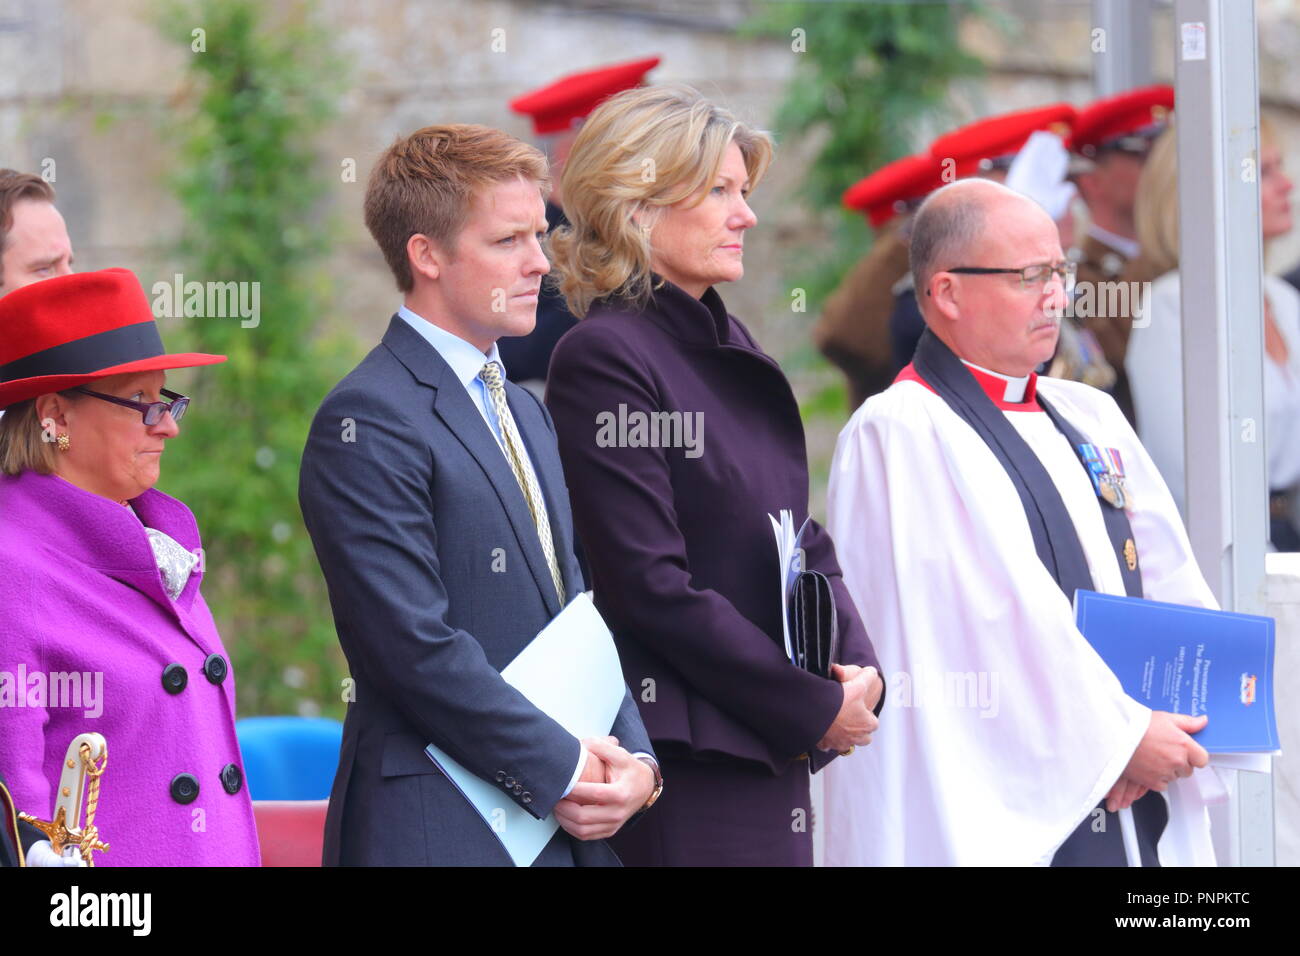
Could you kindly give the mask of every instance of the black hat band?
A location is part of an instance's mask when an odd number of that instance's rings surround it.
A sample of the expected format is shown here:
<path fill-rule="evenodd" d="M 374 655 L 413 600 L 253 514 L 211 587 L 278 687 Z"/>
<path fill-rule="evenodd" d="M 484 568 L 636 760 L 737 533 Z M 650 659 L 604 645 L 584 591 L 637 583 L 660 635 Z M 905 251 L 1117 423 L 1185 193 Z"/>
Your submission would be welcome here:
<path fill-rule="evenodd" d="M 165 355 L 164 347 L 156 324 L 152 320 L 120 327 L 91 335 L 37 352 L 0 366 L 0 383 L 43 376 L 89 374 L 135 361 Z"/>

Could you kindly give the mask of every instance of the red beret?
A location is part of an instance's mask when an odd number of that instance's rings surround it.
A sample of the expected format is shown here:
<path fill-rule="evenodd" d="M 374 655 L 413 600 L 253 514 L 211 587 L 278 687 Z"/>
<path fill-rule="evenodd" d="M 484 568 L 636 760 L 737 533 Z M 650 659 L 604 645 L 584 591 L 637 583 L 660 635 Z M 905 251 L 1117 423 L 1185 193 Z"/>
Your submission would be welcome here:
<path fill-rule="evenodd" d="M 198 353 L 166 354 L 146 295 L 137 277 L 127 269 L 109 269 L 61 276 L 25 285 L 0 299 L 0 408 L 41 395 L 61 391 L 112 375 L 206 365 L 225 361 L 227 356 Z"/>
<path fill-rule="evenodd" d="M 926 152 L 896 160 L 882 167 L 850 187 L 843 195 L 844 207 L 867 214 L 872 227 L 878 229 L 892 219 L 898 212 L 898 204 L 923 198 L 943 184 L 941 163 Z"/>
<path fill-rule="evenodd" d="M 605 99 L 625 90 L 635 88 L 643 82 L 644 76 L 661 62 L 660 57 L 655 56 L 566 76 L 540 89 L 521 95 L 510 102 L 509 107 L 517 113 L 531 116 L 534 124 L 534 132 L 539 135 L 560 132 L 571 129 L 575 121 L 586 117 Z"/>
<path fill-rule="evenodd" d="M 984 164 L 1014 157 L 1034 132 L 1047 131 L 1066 137 L 1076 118 L 1076 109 L 1066 102 L 1049 106 L 1023 110 L 981 119 L 940 137 L 932 143 L 929 152 L 938 161 L 950 160 L 955 161 L 954 178 L 963 178 L 988 167 Z"/>
<path fill-rule="evenodd" d="M 1167 85 L 1157 85 L 1129 91 L 1096 101 L 1078 114 L 1068 146 L 1071 151 L 1092 158 L 1103 148 L 1112 147 L 1134 152 L 1143 152 L 1166 125 L 1168 114 L 1174 110 L 1174 88 Z"/>

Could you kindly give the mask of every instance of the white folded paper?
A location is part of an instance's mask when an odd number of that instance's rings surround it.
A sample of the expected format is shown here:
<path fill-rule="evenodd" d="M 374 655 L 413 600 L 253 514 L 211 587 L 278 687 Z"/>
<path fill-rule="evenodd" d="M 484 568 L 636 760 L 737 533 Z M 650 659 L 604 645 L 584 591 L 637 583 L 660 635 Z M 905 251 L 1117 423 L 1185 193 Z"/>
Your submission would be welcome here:
<path fill-rule="evenodd" d="M 792 511 L 782 508 L 779 519 L 768 513 L 776 539 L 781 591 L 781 612 L 783 627 L 784 647 L 788 659 L 794 662 L 794 655 L 789 628 L 788 610 L 796 578 L 805 568 L 805 562 L 802 541 L 811 516 L 807 517 L 796 533 L 794 529 Z"/>
<path fill-rule="evenodd" d="M 611 633 L 586 592 L 571 601 L 500 674 L 535 705 L 577 738 L 607 735 L 613 725 L 625 695 L 624 677 Z M 500 840 L 516 866 L 530 866 L 560 826 L 552 814 L 539 820 L 506 796 L 498 785 L 476 776 L 435 745 L 429 744 L 425 751 L 471 803 Z"/>

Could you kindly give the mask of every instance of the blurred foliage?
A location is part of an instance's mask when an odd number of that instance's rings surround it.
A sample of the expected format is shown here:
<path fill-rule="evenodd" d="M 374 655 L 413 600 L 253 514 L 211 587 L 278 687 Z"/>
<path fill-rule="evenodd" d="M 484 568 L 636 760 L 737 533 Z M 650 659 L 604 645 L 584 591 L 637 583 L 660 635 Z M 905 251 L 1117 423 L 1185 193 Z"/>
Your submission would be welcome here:
<path fill-rule="evenodd" d="M 330 243 L 330 223 L 320 213 L 331 176 L 317 153 L 316 139 L 333 114 L 346 70 L 308 2 L 267 5 L 255 0 L 167 0 L 158 7 L 156 23 L 185 57 L 185 83 L 163 124 L 163 141 L 177 145 L 170 184 L 184 214 L 183 240 L 169 260 L 187 281 L 258 283 L 261 320 L 246 328 L 239 317 L 188 317 L 168 327 L 169 348 L 227 354 L 230 362 L 199 371 L 191 391 L 195 403 L 184 423 L 184 451 L 169 460 L 164 489 L 187 503 L 198 519 L 205 549 L 204 593 L 232 659 L 241 714 L 292 713 L 341 715 L 340 682 L 347 671 L 336 641 L 327 594 L 297 503 L 298 464 L 310 421 L 322 397 L 350 366 L 349 345 L 320 338 L 316 332 L 331 300 L 321 261 Z"/>
<path fill-rule="evenodd" d="M 796 71 L 777 114 L 776 131 L 783 142 L 815 136 L 822 142 L 800 193 L 815 214 L 841 211 L 841 193 L 856 181 L 886 163 L 924 147 L 916 135 L 926 120 L 950 118 L 946 105 L 951 83 L 982 73 L 982 63 L 960 47 L 959 28 L 965 16 L 985 14 L 976 0 L 954 0 L 948 3 L 789 2 L 766 5 L 747 29 L 753 34 L 781 38 L 800 51 Z M 862 215 L 843 212 L 836 216 L 833 247 L 807 250 L 791 259 L 790 285 L 807 289 L 810 304 L 819 303 L 836 286 L 846 271 L 871 245 L 871 233 Z"/>
<path fill-rule="evenodd" d="M 747 33 L 788 42 L 798 52 L 798 66 L 777 114 L 776 133 L 783 143 L 810 139 L 820 144 L 799 195 L 812 217 L 826 223 L 831 241 L 789 251 L 785 278 L 787 287 L 804 289 L 814 310 L 869 248 L 873 237 L 864 216 L 842 210 L 841 195 L 851 184 L 890 161 L 925 147 L 917 135 L 927 122 L 950 120 L 946 104 L 952 82 L 982 73 L 981 61 L 962 50 L 957 34 L 965 16 L 986 14 L 980 3 L 957 0 L 947 3 L 787 2 L 765 5 L 747 27 Z M 832 383 L 804 399 L 800 406 L 806 421 L 817 417 L 842 418 L 848 405 L 846 384 L 837 372 Z M 783 358 L 783 365 L 794 375 L 830 366 L 810 344 Z"/>

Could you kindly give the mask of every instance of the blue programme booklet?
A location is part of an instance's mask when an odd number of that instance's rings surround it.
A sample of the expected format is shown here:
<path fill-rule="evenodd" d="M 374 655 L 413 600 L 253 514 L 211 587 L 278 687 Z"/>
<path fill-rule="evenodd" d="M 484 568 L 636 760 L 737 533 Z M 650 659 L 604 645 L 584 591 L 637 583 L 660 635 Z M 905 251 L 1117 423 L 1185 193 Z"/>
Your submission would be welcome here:
<path fill-rule="evenodd" d="M 1273 675 L 1275 628 L 1273 618 L 1213 610 L 1080 590 L 1075 593 L 1076 626 L 1111 668 L 1128 694 L 1152 709 L 1192 715 L 1209 714 L 1209 723 L 1194 739 L 1210 753 L 1267 753 L 1279 750 L 1273 698 Z"/>

